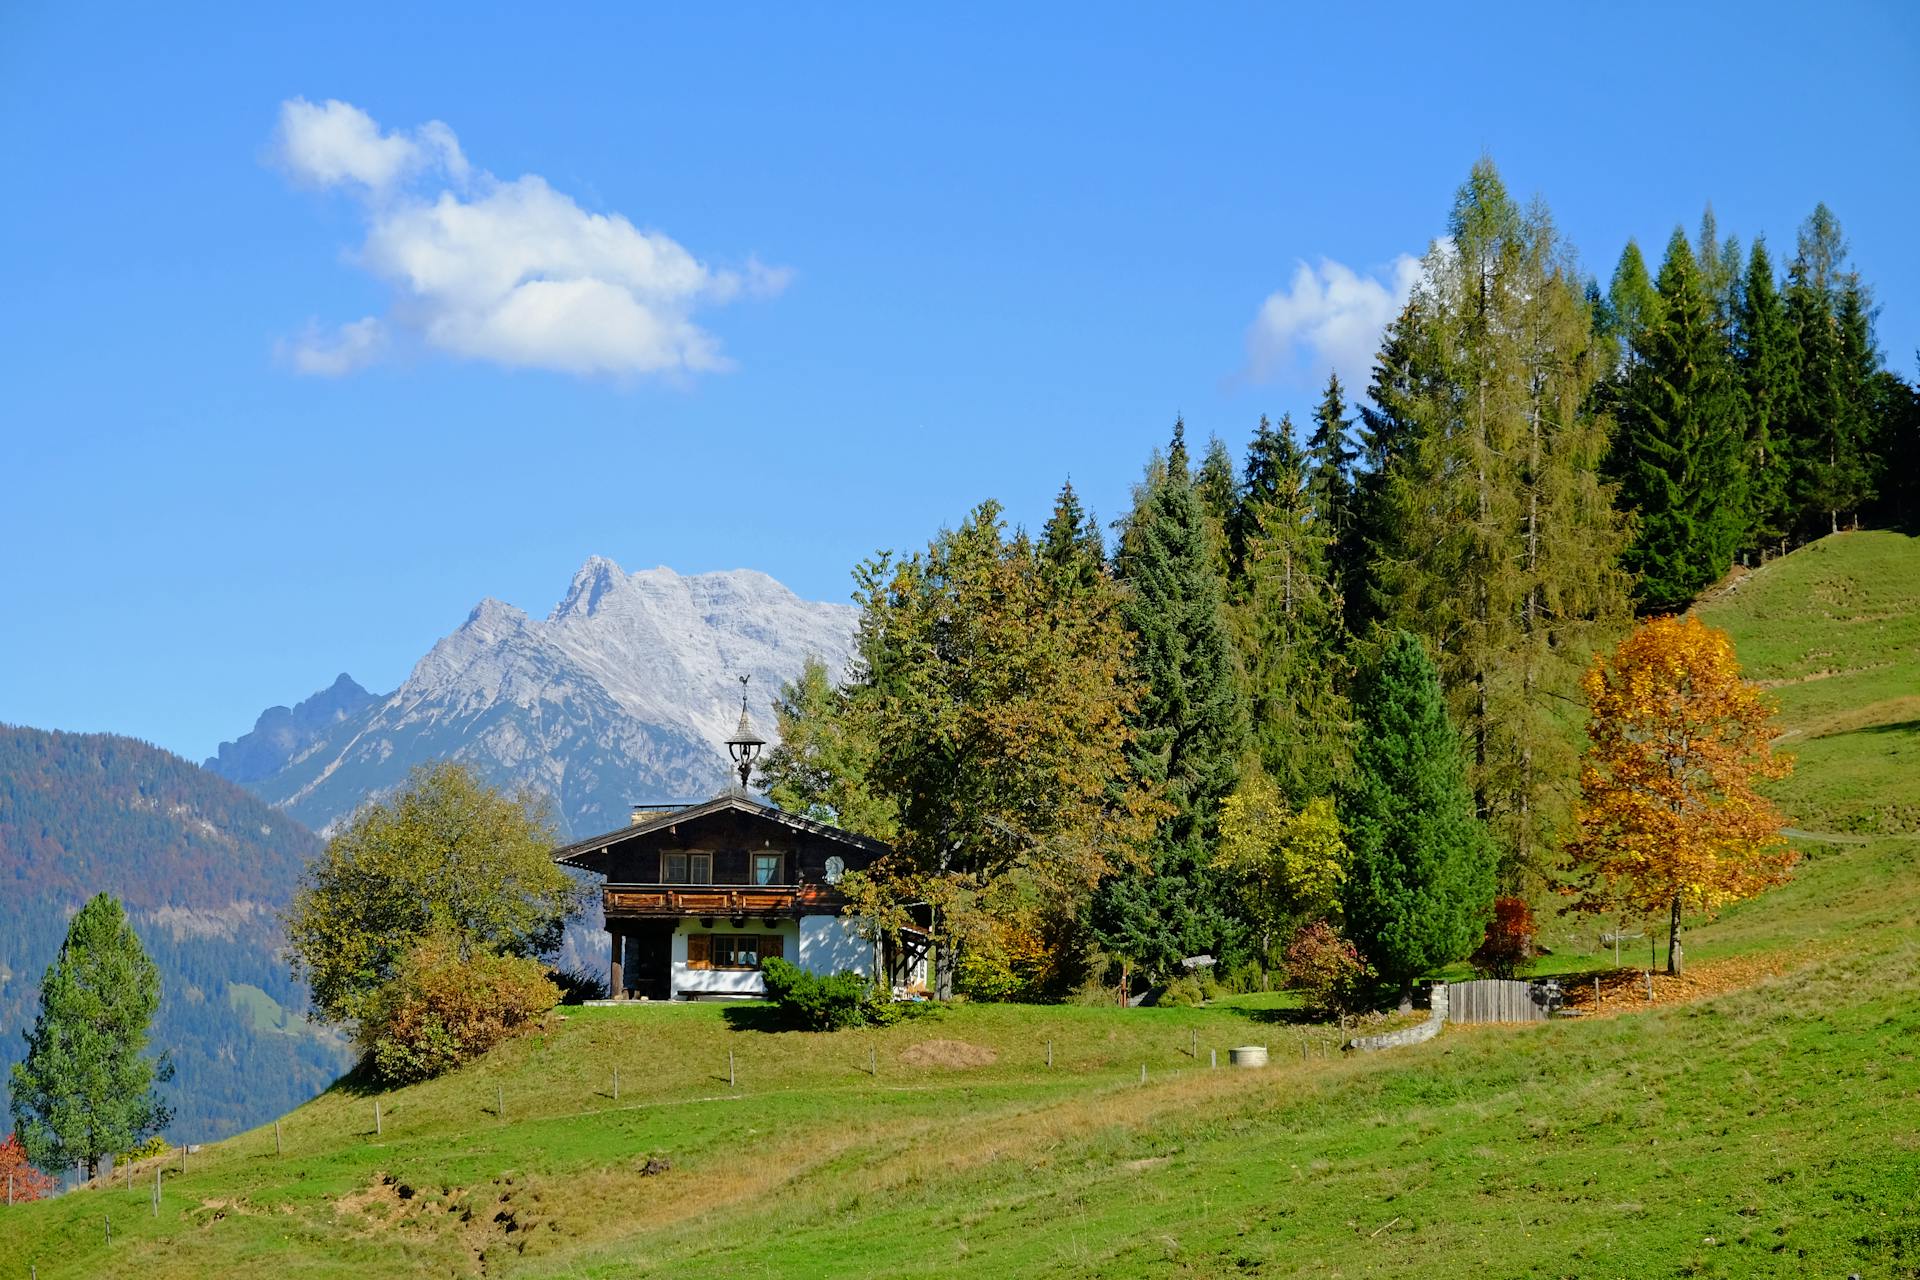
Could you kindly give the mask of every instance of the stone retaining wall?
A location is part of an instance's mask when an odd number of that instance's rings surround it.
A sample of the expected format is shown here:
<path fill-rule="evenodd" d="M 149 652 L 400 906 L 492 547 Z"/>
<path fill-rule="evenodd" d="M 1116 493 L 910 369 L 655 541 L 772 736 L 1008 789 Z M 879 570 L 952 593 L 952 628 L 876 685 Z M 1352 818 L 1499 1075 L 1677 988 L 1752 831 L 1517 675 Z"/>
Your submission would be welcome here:
<path fill-rule="evenodd" d="M 1423 1023 L 1391 1032 L 1351 1039 L 1343 1046 L 1343 1050 L 1367 1052 L 1422 1043 L 1438 1034 L 1446 1022 L 1449 1002 L 1447 984 L 1443 982 L 1435 982 L 1431 987 L 1429 1019 Z"/>

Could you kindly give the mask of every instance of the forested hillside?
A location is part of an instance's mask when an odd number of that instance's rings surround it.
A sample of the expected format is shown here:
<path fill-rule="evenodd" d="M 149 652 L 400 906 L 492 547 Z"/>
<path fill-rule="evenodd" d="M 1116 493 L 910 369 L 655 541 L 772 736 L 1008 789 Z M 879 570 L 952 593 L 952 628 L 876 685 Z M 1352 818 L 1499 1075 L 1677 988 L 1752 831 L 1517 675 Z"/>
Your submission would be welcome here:
<path fill-rule="evenodd" d="M 339 1040 L 315 1033 L 298 1014 L 306 1000 L 280 959 L 278 914 L 303 863 L 319 846 L 313 834 L 245 791 L 164 750 L 126 737 L 0 726 L 0 873 L 8 887 L 7 909 L 0 917 L 0 1105 L 6 1097 L 6 1069 L 23 1051 L 22 1030 L 33 1022 L 41 977 L 58 951 L 68 918 L 89 896 L 102 890 L 119 897 L 162 974 L 162 1000 L 152 1043 L 170 1053 L 178 1073 L 166 1091 L 177 1113 L 167 1136 L 188 1142 L 217 1138 L 283 1111 L 324 1087 L 346 1062 Z"/>

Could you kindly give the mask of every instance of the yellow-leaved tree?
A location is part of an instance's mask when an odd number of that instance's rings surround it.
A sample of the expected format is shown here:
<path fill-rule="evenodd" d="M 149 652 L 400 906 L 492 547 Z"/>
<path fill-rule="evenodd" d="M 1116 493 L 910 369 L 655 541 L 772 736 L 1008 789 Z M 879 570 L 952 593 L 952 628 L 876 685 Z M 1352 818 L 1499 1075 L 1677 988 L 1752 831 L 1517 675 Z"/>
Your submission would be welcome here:
<path fill-rule="evenodd" d="M 1599 655 L 1582 682 L 1591 712 L 1588 752 L 1583 763 L 1577 834 L 1569 849 L 1582 873 L 1573 886 L 1577 910 L 1669 914 L 1669 974 L 1682 972 L 1683 956 L 1679 938 L 1683 910 L 1711 915 L 1721 904 L 1749 897 L 1784 880 L 1798 855 L 1782 839 L 1783 817 L 1755 788 L 1757 781 L 1785 777 L 1792 760 L 1772 753 L 1770 728 L 1773 706 L 1761 689 L 1742 679 L 1729 635 L 1694 618 L 1659 617 L 1637 626 L 1611 655 Z"/>
<path fill-rule="evenodd" d="M 1351 860 L 1330 797 L 1316 797 L 1298 811 L 1289 807 L 1276 782 L 1256 764 L 1246 769 L 1238 786 L 1223 802 L 1220 820 L 1220 839 L 1214 865 L 1236 876 L 1242 887 L 1241 904 L 1260 930 L 1263 955 L 1276 941 L 1278 932 L 1289 925 L 1323 918 L 1333 912 Z"/>

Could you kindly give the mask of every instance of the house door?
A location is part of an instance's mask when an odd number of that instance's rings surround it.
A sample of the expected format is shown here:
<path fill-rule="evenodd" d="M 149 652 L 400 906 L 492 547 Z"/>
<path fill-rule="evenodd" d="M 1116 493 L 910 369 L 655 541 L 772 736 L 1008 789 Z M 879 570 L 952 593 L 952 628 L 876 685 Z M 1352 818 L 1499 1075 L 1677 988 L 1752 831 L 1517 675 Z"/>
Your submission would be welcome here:
<path fill-rule="evenodd" d="M 670 998 L 671 948 L 675 922 L 661 921 L 637 926 L 631 936 L 630 948 L 631 966 L 627 980 L 636 996 L 664 1001 Z"/>

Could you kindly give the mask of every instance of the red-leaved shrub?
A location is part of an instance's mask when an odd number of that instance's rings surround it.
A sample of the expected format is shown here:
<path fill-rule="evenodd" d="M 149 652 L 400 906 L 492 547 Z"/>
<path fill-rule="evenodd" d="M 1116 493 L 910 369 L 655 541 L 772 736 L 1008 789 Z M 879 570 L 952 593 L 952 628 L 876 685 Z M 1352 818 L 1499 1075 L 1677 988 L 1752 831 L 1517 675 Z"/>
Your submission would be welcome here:
<path fill-rule="evenodd" d="M 57 1184 L 55 1179 L 34 1167 L 29 1161 L 16 1133 L 10 1133 L 0 1145 L 0 1181 L 5 1181 L 10 1189 L 11 1202 L 38 1200 L 53 1191 Z"/>
<path fill-rule="evenodd" d="M 1500 897 L 1495 900 L 1493 917 L 1488 924 L 1483 942 L 1470 959 L 1475 970 L 1488 977 L 1508 979 L 1515 978 L 1534 957 L 1536 929 L 1530 908 L 1522 897 Z"/>

